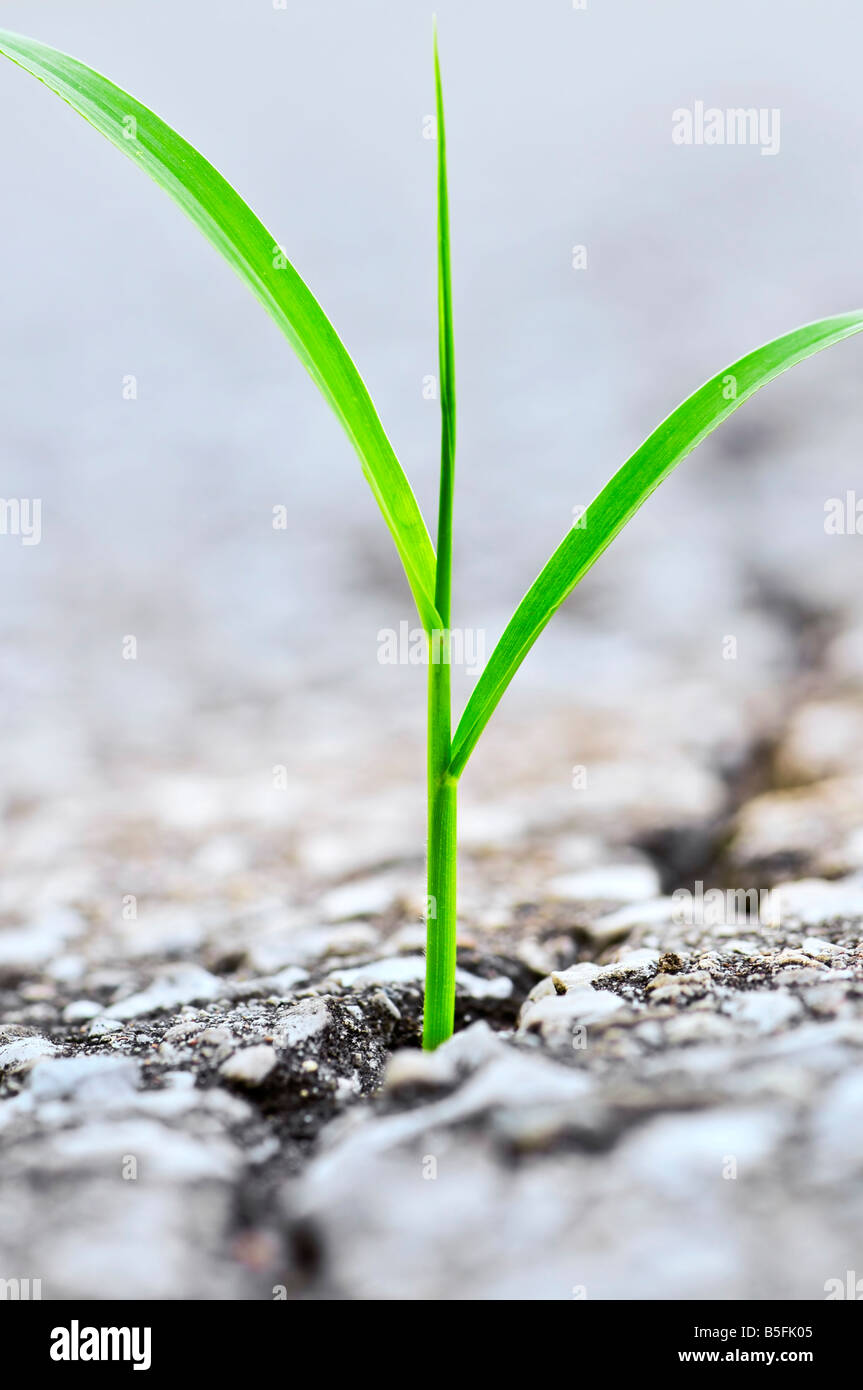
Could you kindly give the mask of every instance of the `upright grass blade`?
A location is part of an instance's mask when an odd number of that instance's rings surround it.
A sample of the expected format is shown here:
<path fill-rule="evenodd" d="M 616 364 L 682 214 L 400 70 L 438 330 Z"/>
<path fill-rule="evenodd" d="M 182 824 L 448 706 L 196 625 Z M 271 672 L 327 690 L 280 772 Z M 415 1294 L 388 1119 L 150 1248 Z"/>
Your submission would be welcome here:
<path fill-rule="evenodd" d="M 455 382 L 445 124 L 436 25 L 434 47 L 437 142 L 437 205 L 438 321 L 441 421 L 441 457 L 435 595 L 435 604 L 443 629 L 432 637 L 429 659 L 428 694 L 428 776 L 427 959 L 423 1038 L 424 1048 L 432 1049 L 453 1032 L 456 953 L 457 783 L 447 774 L 451 755 L 451 653 L 450 649 L 452 534 L 456 427 Z"/>
<path fill-rule="evenodd" d="M 445 124 L 437 33 L 435 25 L 434 50 L 437 149 L 437 171 L 438 317 L 440 395 L 441 409 L 441 460 L 435 595 L 435 603 L 444 627 L 448 629 L 451 619 L 452 526 L 456 432 L 456 401 L 451 279 L 449 220 Z"/>
<path fill-rule="evenodd" d="M 701 441 L 759 388 L 803 359 L 863 329 L 863 311 L 855 311 L 805 325 L 762 346 L 711 379 L 670 414 L 610 480 L 587 509 L 580 526 L 568 532 L 522 600 L 494 650 L 466 706 L 454 737 L 450 774 L 459 778 L 480 736 L 517 669 L 548 622 L 587 571 L 652 492 Z"/>
<path fill-rule="evenodd" d="M 280 249 L 276 241 L 234 189 L 203 156 L 155 114 L 117 86 L 76 59 L 29 38 L 0 29 L 0 52 L 46 85 L 149 174 L 171 196 L 238 273 L 276 321 L 341 422 L 361 459 L 362 467 L 397 547 L 422 621 L 428 632 L 439 625 L 434 603 L 435 558 L 428 532 L 409 484 L 389 442 L 362 379 L 324 311 Z"/>

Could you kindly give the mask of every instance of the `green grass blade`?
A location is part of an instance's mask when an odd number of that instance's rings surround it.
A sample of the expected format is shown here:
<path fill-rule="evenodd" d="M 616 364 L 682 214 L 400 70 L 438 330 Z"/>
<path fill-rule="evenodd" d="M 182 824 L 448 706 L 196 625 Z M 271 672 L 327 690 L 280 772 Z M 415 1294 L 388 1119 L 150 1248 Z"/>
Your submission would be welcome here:
<path fill-rule="evenodd" d="M 603 488 L 584 514 L 583 526 L 569 531 L 521 602 L 493 652 L 467 704 L 454 737 L 450 772 L 459 777 L 480 735 L 527 652 L 569 594 L 627 522 L 668 474 L 713 430 L 758 389 L 803 359 L 863 329 L 863 311 L 855 311 L 803 326 L 755 350 L 707 382 L 669 415 Z"/>
<path fill-rule="evenodd" d="M 454 341 L 453 334 L 449 221 L 445 125 L 437 33 L 435 24 L 434 45 L 437 150 L 437 185 L 438 309 L 439 363 L 441 414 L 441 460 L 435 602 L 445 628 L 449 628 L 451 619 L 452 524 L 456 435 L 456 407 Z"/>
<path fill-rule="evenodd" d="M 439 626 L 434 604 L 435 558 L 428 532 L 409 484 L 389 442 L 362 379 L 326 315 L 292 265 L 281 254 L 276 241 L 234 189 L 200 153 L 144 105 L 78 60 L 27 37 L 0 30 L 0 52 L 51 89 L 152 177 L 169 194 L 238 273 L 275 320 L 341 422 L 359 456 L 365 473 L 401 557 L 422 620 L 427 629 Z"/>
<path fill-rule="evenodd" d="M 454 1017 L 457 917 L 456 896 L 457 786 L 446 774 L 451 755 L 451 684 L 450 651 L 452 536 L 455 447 L 455 376 L 453 340 L 445 127 L 436 24 L 434 46 L 437 140 L 437 216 L 439 365 L 441 416 L 441 459 L 435 604 L 445 631 L 430 654 L 428 690 L 428 836 L 427 897 L 435 912 L 428 914 L 423 1046 L 433 1049 L 452 1034 Z"/>

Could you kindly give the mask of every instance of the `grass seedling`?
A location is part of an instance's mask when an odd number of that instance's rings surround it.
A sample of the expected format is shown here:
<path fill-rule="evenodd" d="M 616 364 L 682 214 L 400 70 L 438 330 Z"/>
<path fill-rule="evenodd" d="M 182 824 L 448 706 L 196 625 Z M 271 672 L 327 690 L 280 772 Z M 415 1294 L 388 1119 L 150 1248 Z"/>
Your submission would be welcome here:
<path fill-rule="evenodd" d="M 406 476 L 390 444 L 360 374 L 324 312 L 276 241 L 230 184 L 195 149 L 149 109 L 81 62 L 37 41 L 0 30 L 0 52 L 49 87 L 163 187 L 244 280 L 278 324 L 342 424 L 353 445 L 399 554 L 429 645 L 439 647 L 441 658 L 428 663 L 428 934 L 423 1046 L 434 1049 L 453 1031 L 456 951 L 456 806 L 458 782 L 481 735 L 512 678 L 540 633 L 588 570 L 653 491 L 700 442 L 762 386 L 801 360 L 863 329 L 863 310 L 844 313 L 800 327 L 747 354 L 702 385 L 662 422 L 610 480 L 563 539 L 525 595 L 505 629 L 452 732 L 449 647 L 456 416 L 445 129 L 437 40 L 433 49 L 437 119 L 438 297 L 441 421 L 441 463 L 436 550 Z"/>

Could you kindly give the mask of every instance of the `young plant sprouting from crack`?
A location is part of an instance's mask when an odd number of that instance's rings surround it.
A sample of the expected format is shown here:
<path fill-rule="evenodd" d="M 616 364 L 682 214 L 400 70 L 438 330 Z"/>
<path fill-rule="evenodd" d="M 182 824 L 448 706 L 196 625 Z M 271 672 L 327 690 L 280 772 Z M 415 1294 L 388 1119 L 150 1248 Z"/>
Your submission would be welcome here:
<path fill-rule="evenodd" d="M 0 30 L 0 52 L 49 87 L 164 188 L 242 278 L 272 316 L 343 425 L 395 543 L 429 644 L 428 687 L 428 903 L 424 1046 L 433 1049 L 453 1033 L 456 949 L 456 800 L 458 783 L 472 752 L 512 678 L 540 633 L 588 570 L 653 491 L 704 438 L 762 386 L 801 360 L 863 329 L 863 311 L 848 312 L 799 327 L 744 356 L 702 385 L 663 421 L 609 481 L 566 535 L 519 604 L 473 690 L 454 733 L 451 728 L 450 653 L 452 529 L 456 420 L 445 131 L 437 41 L 433 47 L 437 122 L 438 298 L 441 422 L 441 459 L 437 546 L 435 550 L 407 478 L 385 433 L 361 376 L 324 312 L 276 241 L 230 184 L 196 150 L 148 108 L 78 60 L 26 37 Z"/>

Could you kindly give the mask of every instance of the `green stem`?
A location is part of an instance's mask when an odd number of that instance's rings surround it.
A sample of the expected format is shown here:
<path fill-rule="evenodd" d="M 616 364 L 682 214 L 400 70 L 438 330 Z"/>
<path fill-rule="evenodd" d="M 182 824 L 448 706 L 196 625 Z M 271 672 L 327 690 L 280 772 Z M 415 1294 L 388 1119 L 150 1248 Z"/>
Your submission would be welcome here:
<path fill-rule="evenodd" d="M 435 606 L 442 628 L 429 633 L 428 723 L 428 826 L 427 943 L 423 1046 L 431 1050 L 451 1036 L 454 1024 L 456 949 L 456 836 L 457 782 L 449 772 L 451 757 L 451 658 L 450 643 L 453 501 L 456 433 L 455 372 L 453 340 L 445 129 L 436 29 L 434 49 L 438 158 L 438 324 L 441 418 L 441 463 L 435 580 Z"/>
<path fill-rule="evenodd" d="M 456 949 L 456 870 L 457 781 L 449 776 L 451 703 L 450 695 L 449 634 L 435 636 L 441 646 L 440 660 L 435 661 L 434 640 L 430 652 L 428 694 L 428 839 L 426 979 L 423 1036 L 423 1048 L 433 1049 L 452 1035 L 454 1024 Z"/>

